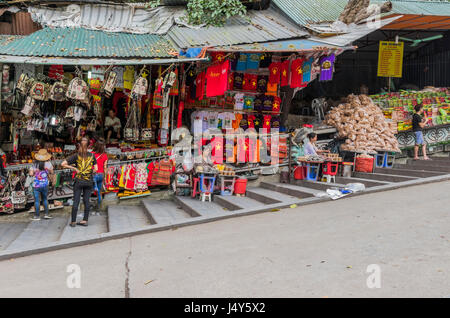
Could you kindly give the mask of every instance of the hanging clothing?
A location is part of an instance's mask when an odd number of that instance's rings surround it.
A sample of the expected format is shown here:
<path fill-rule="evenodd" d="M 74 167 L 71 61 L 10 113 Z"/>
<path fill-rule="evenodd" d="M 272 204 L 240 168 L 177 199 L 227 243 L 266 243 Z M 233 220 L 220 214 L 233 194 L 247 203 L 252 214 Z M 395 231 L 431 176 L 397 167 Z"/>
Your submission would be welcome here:
<path fill-rule="evenodd" d="M 228 60 L 220 64 L 212 66 L 207 69 L 206 76 L 206 96 L 209 97 L 220 96 L 224 95 L 225 91 L 227 90 L 228 80 L 229 64 Z"/>
<path fill-rule="evenodd" d="M 289 84 L 289 75 L 290 61 L 288 60 L 284 60 L 286 61 L 282 62 L 280 72 L 281 72 L 281 76 L 280 85 L 282 87 L 288 86 Z"/>
<path fill-rule="evenodd" d="M 309 59 L 303 63 L 303 70 L 302 68 L 303 74 L 303 82 L 307 83 L 311 81 L 311 77 L 312 69 L 313 58 L 311 58 Z"/>
<path fill-rule="evenodd" d="M 148 177 L 147 164 L 145 163 L 140 163 L 136 165 L 135 182 L 135 191 L 138 192 L 143 192 L 148 190 L 148 186 L 147 183 Z"/>
<path fill-rule="evenodd" d="M 269 83 L 272 84 L 278 84 L 280 81 L 281 77 L 281 63 L 279 62 L 272 62 L 269 68 L 270 75 L 269 76 Z"/>
<path fill-rule="evenodd" d="M 292 61 L 291 66 L 291 83 L 290 87 L 293 88 L 299 88 L 307 86 L 303 83 L 303 71 L 302 69 L 305 59 L 301 58 Z"/>
<path fill-rule="evenodd" d="M 331 55 L 322 57 L 320 60 L 321 73 L 320 74 L 320 81 L 328 81 L 332 80 L 333 76 L 333 72 L 335 60 L 335 56 L 336 55 L 332 54 Z"/>
<path fill-rule="evenodd" d="M 244 75 L 245 74 L 241 73 L 235 72 L 234 75 L 234 79 L 233 81 L 234 85 L 234 89 L 241 90 L 243 89 Z"/>

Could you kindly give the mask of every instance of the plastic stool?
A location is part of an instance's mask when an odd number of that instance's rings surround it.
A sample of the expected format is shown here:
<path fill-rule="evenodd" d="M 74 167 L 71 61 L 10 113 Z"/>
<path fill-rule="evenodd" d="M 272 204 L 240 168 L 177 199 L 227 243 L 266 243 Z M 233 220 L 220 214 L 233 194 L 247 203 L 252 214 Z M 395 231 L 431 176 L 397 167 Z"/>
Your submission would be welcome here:
<path fill-rule="evenodd" d="M 332 183 L 336 183 L 335 176 L 336 175 L 324 175 L 323 177 L 327 180 L 324 181 L 328 183 L 334 182 Z"/>
<path fill-rule="evenodd" d="M 375 155 L 375 167 L 378 168 L 383 168 L 385 166 L 386 160 L 386 153 L 379 154 L 379 153 Z"/>
<path fill-rule="evenodd" d="M 383 167 L 386 168 L 393 168 L 395 161 L 395 155 L 392 155 L 388 153 L 385 153 Z"/>
<path fill-rule="evenodd" d="M 200 191 L 199 188 L 199 184 L 200 178 L 196 177 L 194 177 L 193 180 L 192 197 L 195 198 Z"/>
<path fill-rule="evenodd" d="M 343 171 L 342 176 L 347 178 L 351 178 L 352 177 L 353 163 L 350 163 L 346 162 L 344 163 L 343 164 Z"/>
<path fill-rule="evenodd" d="M 229 196 L 233 195 L 234 191 L 235 179 L 237 178 L 234 176 L 222 176 L 221 179 L 221 195 L 224 196 Z"/>
<path fill-rule="evenodd" d="M 321 164 L 319 163 L 307 163 L 306 165 L 307 171 L 306 176 L 306 180 L 313 181 L 317 181 L 318 179 L 320 167 Z"/>
<path fill-rule="evenodd" d="M 327 163 L 323 165 L 323 175 L 325 175 L 336 176 L 338 172 L 339 164 L 340 163 L 326 162 Z"/>
<path fill-rule="evenodd" d="M 201 201 L 204 202 L 206 201 L 207 198 L 209 202 L 212 202 L 211 195 L 211 193 L 208 193 L 202 192 L 200 196 Z"/>
<path fill-rule="evenodd" d="M 214 190 L 214 186 L 216 177 L 214 176 L 210 177 L 203 174 L 201 174 L 200 177 L 200 191 L 203 193 L 212 193 Z M 205 185 L 205 181 L 209 181 L 209 185 L 207 186 Z M 209 187 L 209 188 L 206 187 L 210 186 Z"/>

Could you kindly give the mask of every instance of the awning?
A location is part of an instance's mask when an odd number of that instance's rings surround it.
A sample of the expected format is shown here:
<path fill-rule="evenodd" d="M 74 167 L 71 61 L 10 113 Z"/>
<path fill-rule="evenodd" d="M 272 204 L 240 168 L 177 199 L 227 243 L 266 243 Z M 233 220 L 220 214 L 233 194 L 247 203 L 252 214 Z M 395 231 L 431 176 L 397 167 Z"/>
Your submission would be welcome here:
<path fill-rule="evenodd" d="M 402 16 L 395 21 L 383 27 L 382 29 L 387 30 L 431 30 L 435 31 L 444 30 L 450 30 L 450 16 L 436 16 L 418 15 L 408 14 Z"/>
<path fill-rule="evenodd" d="M 342 50 L 342 49 L 346 50 L 356 48 L 352 46 L 345 46 L 345 47 L 326 44 L 320 42 L 307 39 L 297 39 L 295 40 L 276 41 L 270 42 L 249 44 L 233 46 L 221 46 L 208 49 L 208 51 L 233 52 L 312 52 L 320 50 L 337 49 Z"/>
<path fill-rule="evenodd" d="M 184 58 L 162 59 L 118 59 L 96 58 L 72 58 L 50 57 L 30 57 L 22 56 L 0 55 L 0 63 L 23 64 L 50 65 L 126 65 L 147 65 L 181 63 L 204 61 L 208 61 L 208 58 Z"/>

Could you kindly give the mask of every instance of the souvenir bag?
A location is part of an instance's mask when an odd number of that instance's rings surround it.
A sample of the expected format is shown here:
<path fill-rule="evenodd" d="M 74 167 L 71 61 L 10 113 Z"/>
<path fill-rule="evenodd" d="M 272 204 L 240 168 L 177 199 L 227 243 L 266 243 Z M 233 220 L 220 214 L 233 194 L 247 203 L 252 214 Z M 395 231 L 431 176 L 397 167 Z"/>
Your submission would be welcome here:
<path fill-rule="evenodd" d="M 33 99 L 43 101 L 46 99 L 46 84 L 42 82 L 35 82 L 32 87 L 30 91 L 30 95 Z"/>
<path fill-rule="evenodd" d="M 23 72 L 20 76 L 16 86 L 16 89 L 22 94 L 26 94 L 28 90 L 28 86 L 27 83 L 29 79 L 28 75 L 24 73 Z"/>
<path fill-rule="evenodd" d="M 139 139 L 139 122 L 137 118 L 138 118 L 139 109 L 136 104 L 136 101 L 130 99 L 129 114 L 127 122 L 124 129 L 124 135 L 125 139 L 127 139 L 131 141 L 134 141 Z"/>
<path fill-rule="evenodd" d="M 25 208 L 27 202 L 27 198 L 24 187 L 22 180 L 21 182 L 22 177 L 15 177 L 18 178 L 18 182 L 15 184 L 19 183 L 20 187 L 21 190 L 15 191 L 17 190 L 12 191 L 11 196 L 11 201 L 15 209 L 21 209 Z M 14 186 L 13 189 L 15 188 Z"/>
<path fill-rule="evenodd" d="M 92 119 L 88 124 L 87 127 L 87 131 L 94 132 L 96 131 L 97 122 L 96 119 Z"/>
<path fill-rule="evenodd" d="M 75 107 L 74 106 L 70 106 L 66 111 L 65 118 L 74 118 L 74 111 Z"/>
<path fill-rule="evenodd" d="M 132 93 L 140 96 L 146 95 L 148 86 L 148 82 L 147 79 L 141 76 L 135 82 L 132 91 Z"/>
<path fill-rule="evenodd" d="M 100 119 L 102 112 L 101 98 L 98 96 L 94 96 L 93 103 L 93 110 L 98 119 L 99 117 Z"/>
<path fill-rule="evenodd" d="M 153 132 L 151 128 L 143 128 L 141 131 L 141 139 L 145 141 L 148 141 L 152 139 L 153 137 Z"/>
<path fill-rule="evenodd" d="M 31 118 L 30 118 L 27 123 L 27 131 L 34 131 L 34 120 Z"/>
<path fill-rule="evenodd" d="M 55 82 L 51 88 L 50 93 L 50 99 L 54 101 L 60 102 L 65 100 L 66 98 L 66 93 L 67 85 L 62 82 Z"/>
<path fill-rule="evenodd" d="M 28 117 L 32 115 L 35 104 L 35 100 L 30 96 L 27 96 L 26 100 L 25 101 L 24 107 L 21 111 L 24 115 Z"/>
<path fill-rule="evenodd" d="M 68 86 L 66 94 L 67 97 L 76 100 L 85 102 L 89 97 L 89 89 L 87 84 L 80 77 L 76 77 L 71 80 L 71 81 Z"/>
<path fill-rule="evenodd" d="M 109 72 L 105 81 L 104 82 L 102 89 L 102 90 L 108 98 L 109 97 L 111 96 L 113 92 L 117 82 L 117 73 L 112 71 L 110 72 Z"/>
<path fill-rule="evenodd" d="M 153 109 L 159 109 L 163 107 L 163 97 L 162 90 L 159 88 L 162 84 L 162 79 L 160 78 L 156 80 L 155 90 L 153 96 Z"/>

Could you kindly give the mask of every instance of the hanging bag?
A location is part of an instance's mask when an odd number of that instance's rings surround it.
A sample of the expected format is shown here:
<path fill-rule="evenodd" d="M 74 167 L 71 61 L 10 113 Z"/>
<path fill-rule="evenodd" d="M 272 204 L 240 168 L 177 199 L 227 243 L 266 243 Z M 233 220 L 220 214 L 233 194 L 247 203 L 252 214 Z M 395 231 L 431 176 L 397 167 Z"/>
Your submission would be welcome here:
<path fill-rule="evenodd" d="M 148 82 L 147 79 L 141 76 L 135 82 L 132 91 L 132 93 L 139 96 L 143 96 L 146 95 L 148 86 Z"/>
<path fill-rule="evenodd" d="M 116 85 L 117 81 L 117 73 L 112 71 L 110 72 L 109 72 L 102 88 L 102 90 L 105 94 L 109 98 L 112 94 Z"/>
<path fill-rule="evenodd" d="M 35 101 L 31 96 L 27 96 L 23 109 L 21 111 L 24 115 L 28 117 L 32 115 L 34 107 L 35 107 Z"/>
<path fill-rule="evenodd" d="M 27 83 L 29 79 L 28 75 L 24 73 L 23 72 L 20 76 L 16 86 L 17 91 L 22 94 L 26 94 L 28 91 L 28 87 Z"/>
<path fill-rule="evenodd" d="M 43 101 L 46 99 L 45 93 L 46 95 L 46 87 L 45 83 L 41 82 L 35 82 L 32 87 L 30 93 L 30 95 L 33 99 Z"/>
<path fill-rule="evenodd" d="M 85 81 L 84 81 L 79 77 L 74 77 L 70 82 L 68 86 L 66 95 L 68 98 L 84 102 L 88 101 L 89 97 L 89 91 L 88 86 Z"/>
<path fill-rule="evenodd" d="M 67 85 L 62 82 L 55 82 L 51 88 L 50 93 L 50 99 L 54 101 L 61 102 L 65 100 L 66 99 L 66 95 Z"/>

